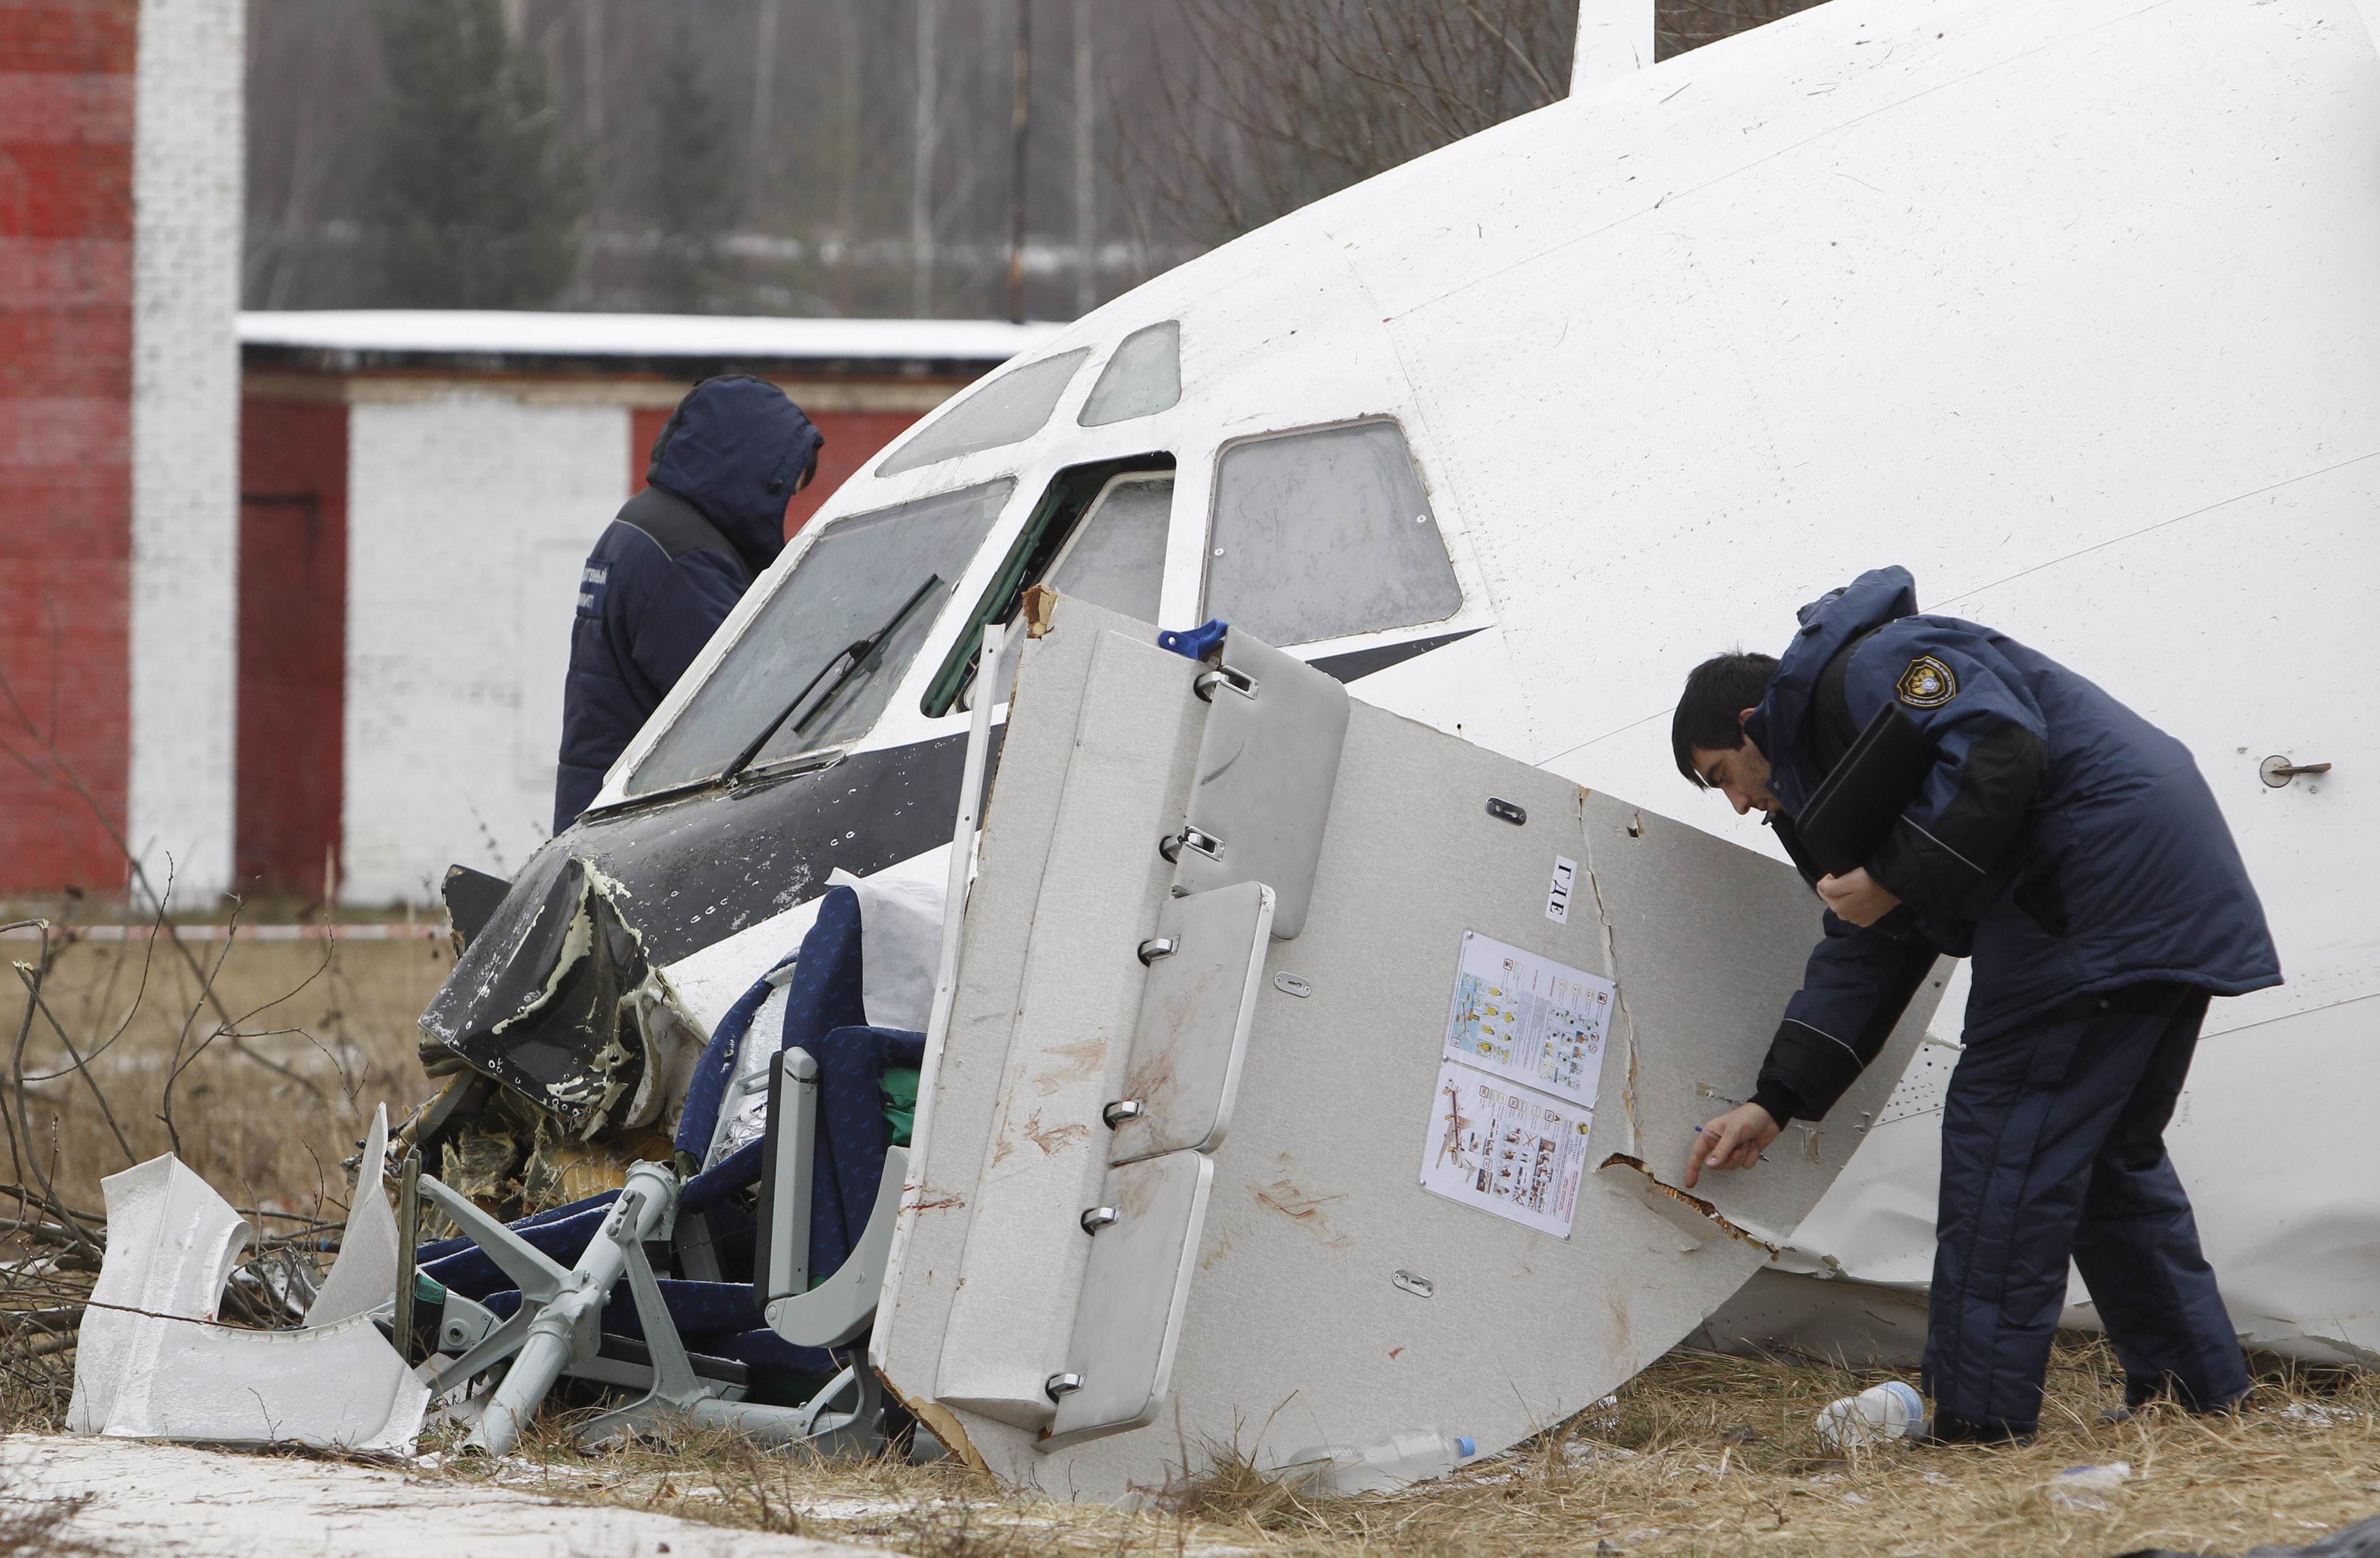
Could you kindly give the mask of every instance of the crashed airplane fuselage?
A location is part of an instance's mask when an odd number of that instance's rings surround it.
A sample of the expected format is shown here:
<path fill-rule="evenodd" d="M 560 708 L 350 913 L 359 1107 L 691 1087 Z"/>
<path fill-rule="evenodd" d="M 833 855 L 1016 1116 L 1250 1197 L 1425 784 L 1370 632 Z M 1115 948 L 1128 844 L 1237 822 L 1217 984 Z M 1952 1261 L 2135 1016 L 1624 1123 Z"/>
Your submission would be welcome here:
<path fill-rule="evenodd" d="M 423 1018 L 425 1031 L 589 1136 L 660 1119 L 686 1052 L 739 991 L 797 942 L 831 869 L 941 877 L 973 699 L 979 626 L 1010 617 L 1029 584 L 1172 626 L 1221 617 L 1342 678 L 1367 702 L 1761 850 L 1772 845 L 1677 779 L 1664 735 L 1684 670 L 1718 647 L 1779 647 L 1798 604 L 1881 562 L 1910 566 L 1927 609 L 1979 618 L 2083 668 L 2197 753 L 2265 897 L 2289 983 L 2216 1006 L 2170 1139 L 2243 1335 L 2313 1356 L 2369 1357 L 2380 1199 L 2348 1175 L 2305 1172 L 2306 1096 L 2349 1116 L 2380 1093 L 2365 1046 L 2380 971 L 2370 930 L 2380 844 L 2341 813 L 2380 751 L 2356 678 L 2380 650 L 2380 62 L 2345 7 L 2244 0 L 1839 0 L 1511 121 L 1311 206 L 1122 297 L 924 420 L 837 493 L 736 612 L 610 774 L 595 808 L 529 863 Z M 1954 980 L 1902 1089 L 1870 1118 L 1826 1121 L 1861 1150 L 1779 1264 L 1908 1287 L 1925 1281 L 1938 1078 L 1954 1057 L 1964 981 Z"/>

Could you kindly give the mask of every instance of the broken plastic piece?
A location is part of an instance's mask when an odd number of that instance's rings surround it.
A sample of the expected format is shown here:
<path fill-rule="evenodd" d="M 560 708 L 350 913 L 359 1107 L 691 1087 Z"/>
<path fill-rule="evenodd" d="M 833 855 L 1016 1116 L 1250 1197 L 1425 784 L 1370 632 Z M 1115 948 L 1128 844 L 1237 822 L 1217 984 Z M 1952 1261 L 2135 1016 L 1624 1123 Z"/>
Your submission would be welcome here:
<path fill-rule="evenodd" d="M 111 1239 L 80 1332 L 68 1430 L 78 1434 L 253 1444 L 289 1443 L 360 1453 L 409 1454 L 430 1395 L 363 1311 L 326 1320 L 298 1332 L 249 1331 L 217 1323 L 213 1316 L 248 1231 L 235 1211 L 170 1153 L 103 1180 Z M 322 1288 L 335 1308 L 366 1284 L 344 1252 Z M 355 1201 L 369 1226 L 369 1202 L 390 1217 L 369 1150 Z M 365 1252 L 361 1272 L 394 1273 L 393 1227 L 389 1249 Z M 385 1111 L 376 1120 L 371 1144 L 385 1153 Z M 382 1287 L 378 1302 L 393 1299 L 393 1287 Z"/>
<path fill-rule="evenodd" d="M 1904 1382 L 1895 1380 L 1881 1383 L 1859 1394 L 1836 1400 L 1819 1413 L 1815 1423 L 1821 1443 L 1830 1450 L 1872 1446 L 1922 1433 L 1925 1428 L 1923 1400 L 1915 1389 Z"/>
<path fill-rule="evenodd" d="M 396 1221 L 382 1189 L 387 1157 L 388 1127 L 385 1105 L 379 1108 L 365 1143 L 339 1255 L 304 1318 L 305 1329 L 318 1329 L 392 1304 L 396 1290 L 399 1237 Z"/>

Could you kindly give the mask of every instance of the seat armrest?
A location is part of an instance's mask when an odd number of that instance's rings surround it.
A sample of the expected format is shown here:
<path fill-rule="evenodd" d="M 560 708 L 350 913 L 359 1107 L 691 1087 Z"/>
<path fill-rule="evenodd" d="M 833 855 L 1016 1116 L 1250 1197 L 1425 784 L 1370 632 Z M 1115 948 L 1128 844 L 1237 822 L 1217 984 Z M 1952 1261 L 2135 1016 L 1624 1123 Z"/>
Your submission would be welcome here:
<path fill-rule="evenodd" d="M 805 1050 L 795 1046 L 780 1052 L 771 1061 L 767 1129 L 762 1143 L 753 1266 L 755 1306 L 766 1316 L 772 1299 L 806 1292 L 809 1285 L 808 1257 L 820 1073 L 816 1060 Z"/>
<path fill-rule="evenodd" d="M 906 1177 L 909 1150 L 894 1146 L 888 1150 L 874 1204 L 864 1232 L 841 1267 L 820 1284 L 807 1291 L 783 1291 L 765 1297 L 761 1308 L 770 1327 L 783 1339 L 799 1345 L 835 1346 L 848 1344 L 866 1333 L 874 1319 Z"/>

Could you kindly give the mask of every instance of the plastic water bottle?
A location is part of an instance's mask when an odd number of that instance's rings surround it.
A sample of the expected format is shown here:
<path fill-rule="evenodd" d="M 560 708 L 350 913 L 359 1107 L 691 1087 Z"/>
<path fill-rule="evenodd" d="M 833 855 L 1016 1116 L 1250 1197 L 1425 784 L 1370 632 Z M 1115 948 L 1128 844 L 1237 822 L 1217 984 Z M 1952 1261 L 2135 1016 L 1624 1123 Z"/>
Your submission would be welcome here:
<path fill-rule="evenodd" d="M 1906 1382 L 1893 1381 L 1831 1403 L 1817 1415 L 1816 1429 L 1822 1442 L 1831 1449 L 1872 1446 L 1915 1433 L 1924 1426 L 1924 1405 L 1917 1392 Z"/>
<path fill-rule="evenodd" d="M 1442 1476 L 1476 1456 L 1475 1442 L 1468 1436 L 1449 1434 L 1433 1426 L 1403 1430 L 1358 1446 L 1313 1446 L 1284 1460 L 1279 1475 L 1303 1490 L 1321 1497 L 1398 1490 L 1415 1482 Z"/>

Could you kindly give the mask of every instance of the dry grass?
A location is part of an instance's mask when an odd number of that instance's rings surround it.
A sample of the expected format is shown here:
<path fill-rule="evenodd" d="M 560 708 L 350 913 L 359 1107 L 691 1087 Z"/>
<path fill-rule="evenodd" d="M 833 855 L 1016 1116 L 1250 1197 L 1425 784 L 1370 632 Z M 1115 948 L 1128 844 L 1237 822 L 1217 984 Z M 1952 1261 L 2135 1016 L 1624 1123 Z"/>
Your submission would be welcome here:
<path fill-rule="evenodd" d="M 830 1466 L 800 1454 L 766 1453 L 729 1435 L 702 1435 L 603 1455 L 581 1455 L 553 1422 L 504 1463 L 448 1460 L 434 1475 L 523 1486 L 728 1525 L 880 1544 L 935 1558 L 1021 1558 L 1022 1554 L 1255 1553 L 1287 1558 L 1453 1558 L 1524 1553 L 1904 1555 L 1925 1553 L 2111 1555 L 2147 1547 L 2234 1554 L 2263 1544 L 2297 1545 L 2380 1510 L 2380 1382 L 2361 1374 L 2275 1369 L 2242 1414 L 2206 1420 L 2159 1408 L 2122 1426 L 2098 1426 L 2096 1413 L 2121 1393 L 2111 1356 L 2095 1341 L 2062 1344 L 2052 1370 L 2049 1427 L 2035 1444 L 2020 1448 L 1892 1448 L 1844 1457 L 1825 1453 L 1811 1426 L 1822 1404 L 1879 1378 L 1803 1361 L 1742 1359 L 1680 1350 L 1627 1385 L 1613 1402 L 1451 1479 L 1402 1493 L 1326 1501 L 1295 1496 L 1229 1460 L 1197 1482 L 1171 1489 L 1141 1513 L 1054 1503 L 1012 1491 L 953 1464 Z M 2129 1460 L 2133 1476 L 2098 1509 L 2061 1508 L 2043 1487 L 2060 1469 Z"/>
<path fill-rule="evenodd" d="M 21 970 L 0 1006 L 13 1020 L 0 1039 L 0 1074 L 25 1080 L 0 1092 L 0 1429 L 53 1429 L 62 1424 L 72 1378 L 75 1323 L 104 1240 L 100 1179 L 171 1149 L 251 1219 L 253 1259 L 226 1301 L 225 1318 L 286 1324 L 273 1290 L 325 1268 L 348 1193 L 343 1160 L 354 1153 L 377 1104 L 399 1119 L 429 1089 L 415 1053 L 414 1019 L 451 965 L 441 941 L 190 943 L 196 971 L 168 940 L 81 941 L 9 940 L 6 950 Z M 27 973 L 38 973 L 41 1005 L 27 1004 Z"/>
<path fill-rule="evenodd" d="M 1263 1554 L 1269 1558 L 1462 1558 L 1518 1553 L 1641 1554 L 2116 1554 L 2148 1546 L 2233 1554 L 2265 1543 L 2294 1545 L 2380 1510 L 2380 1378 L 2275 1369 L 2241 1415 L 2204 1420 L 2161 1409 L 2115 1428 L 2095 1421 L 2120 1389 L 2104 1346 L 2074 1341 L 2057 1354 L 2045 1435 L 2023 1449 L 1888 1449 L 1844 1458 L 1825 1454 L 1811 1425 L 1821 1405 L 1880 1378 L 1809 1362 L 1676 1352 L 1591 1411 L 1507 1456 L 1402 1495 L 1322 1500 L 1290 1493 L 1230 1459 L 1135 1512 L 1061 1504 L 1006 1490 L 954 1463 L 832 1465 L 711 1433 L 590 1456 L 575 1450 L 565 1418 L 543 1419 L 516 1454 L 494 1464 L 447 1455 L 421 1475 L 628 1505 L 728 1526 L 874 1543 L 927 1558 L 1024 1558 L 1024 1554 Z M 346 1157 L 379 1101 L 401 1111 L 427 1089 L 413 1055 L 413 1019 L 448 967 L 436 943 L 231 943 L 198 945 L 251 1049 L 279 1071 L 214 1044 L 176 1082 L 173 1112 L 186 1161 L 286 1240 L 343 1215 Z M 168 1061 L 198 999 L 197 985 L 160 944 L 142 982 L 140 943 L 69 946 L 51 966 L 43 990 L 112 1101 L 125 1146 L 72 1072 L 29 1084 L 25 1133 L 67 1206 L 96 1212 L 98 1177 L 168 1145 L 160 1109 Z M 0 1427 L 53 1428 L 61 1420 L 72 1364 L 71 1336 L 26 1312 L 70 1301 L 90 1272 L 70 1249 L 38 1270 L 0 1268 Z M 2060 1508 L 2042 1488 L 2061 1468 L 2129 1460 L 2133 1477 L 2099 1509 Z M 38 1026 L 25 1051 L 29 1077 L 66 1068 L 64 1052 Z"/>
<path fill-rule="evenodd" d="M 190 944 L 242 1037 L 246 1056 L 222 1040 L 211 1044 L 175 1081 L 170 1107 L 183 1161 L 238 1206 L 304 1217 L 342 1217 L 349 1175 L 339 1164 L 355 1151 L 375 1106 L 385 1102 L 396 1121 L 430 1089 L 415 1053 L 415 1020 L 451 967 L 452 953 L 442 940 L 350 942 L 229 941 Z M 217 1025 L 193 975 L 166 943 L 82 941 L 65 945 L 43 980 L 43 998 L 86 1057 L 129 1147 L 122 1147 L 46 1021 L 37 1016 L 26 1048 L 28 1142 L 68 1205 L 99 1209 L 98 1178 L 173 1147 L 163 1115 L 175 1044 L 188 1031 L 186 1053 Z M 24 989 L 0 991 L 0 1009 L 18 1016 Z M 11 957 L 30 961 L 36 943 L 9 942 Z"/>

